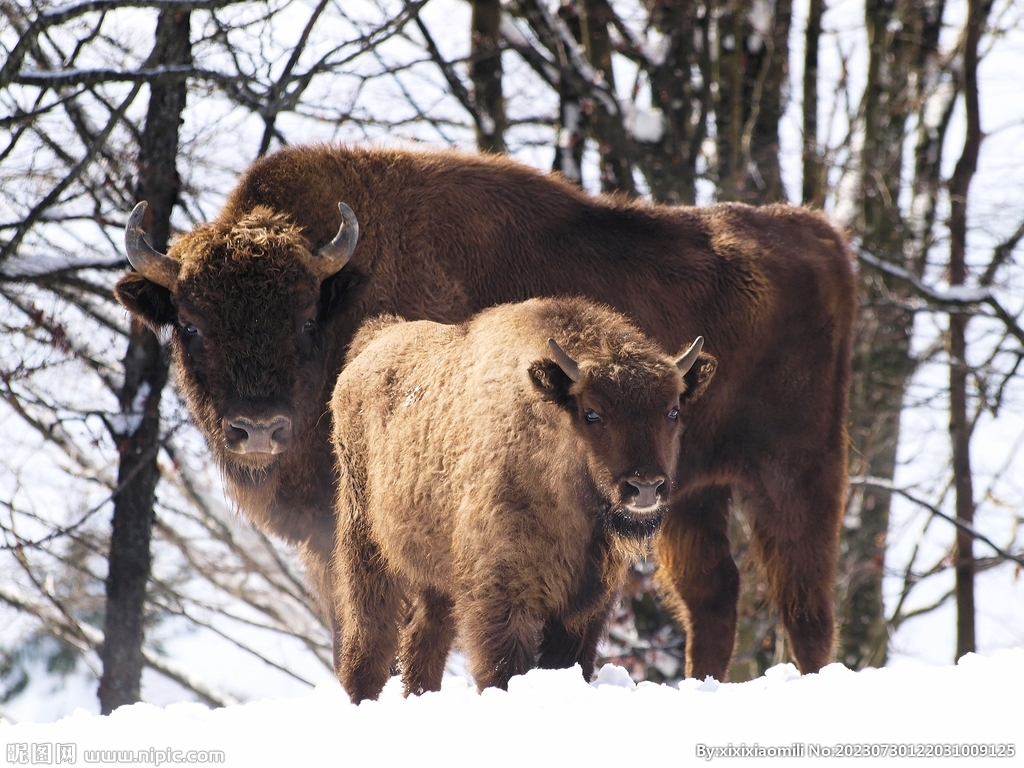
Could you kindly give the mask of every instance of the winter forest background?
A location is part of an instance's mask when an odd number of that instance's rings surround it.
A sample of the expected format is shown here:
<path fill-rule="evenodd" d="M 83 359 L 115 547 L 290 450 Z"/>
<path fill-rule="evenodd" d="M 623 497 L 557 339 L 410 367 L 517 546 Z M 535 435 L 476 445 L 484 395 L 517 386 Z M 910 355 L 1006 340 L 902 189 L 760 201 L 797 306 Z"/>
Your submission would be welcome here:
<path fill-rule="evenodd" d="M 301 691 L 330 676 L 330 636 L 312 611 L 295 558 L 286 548 L 261 536 L 229 509 L 202 439 L 189 423 L 168 377 L 165 342 L 129 321 L 110 288 L 127 266 L 120 243 L 127 214 L 138 199 L 150 199 L 154 247 L 214 215 L 240 172 L 257 156 L 287 144 L 318 141 L 444 146 L 505 153 L 578 181 L 589 191 L 644 196 L 657 203 L 776 202 L 821 206 L 850 233 L 859 264 L 861 289 L 851 399 L 851 482 L 836 599 L 842 622 L 836 658 L 853 670 L 905 657 L 947 665 L 965 652 L 1024 646 L 1024 411 L 1021 238 L 1024 234 L 1024 4 L 1008 0 L 567 0 L 561 6 L 541 0 L 268 0 L 90 0 L 67 3 L 0 0 L 0 714 L 16 719 L 53 719 L 80 705 L 105 711 L 138 697 L 159 704 L 191 698 L 215 704 Z M 637 568 L 602 653 L 641 680 L 678 678 L 683 640 L 652 592 L 648 569 Z M 745 555 L 744 511 L 735 509 L 733 539 L 745 580 L 732 680 L 750 679 L 788 656 L 755 563 Z"/>

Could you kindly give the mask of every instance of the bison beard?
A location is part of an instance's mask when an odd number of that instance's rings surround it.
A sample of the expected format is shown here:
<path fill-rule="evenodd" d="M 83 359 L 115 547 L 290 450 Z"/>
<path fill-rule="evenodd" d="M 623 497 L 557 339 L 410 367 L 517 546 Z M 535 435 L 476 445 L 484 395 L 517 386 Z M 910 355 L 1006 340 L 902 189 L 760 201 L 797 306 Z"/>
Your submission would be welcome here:
<path fill-rule="evenodd" d="M 620 505 L 608 505 L 601 510 L 600 519 L 602 525 L 625 540 L 642 542 L 650 539 L 660 527 L 667 509 L 664 505 L 659 506 L 655 511 L 641 514 L 630 511 L 628 507 Z"/>
<path fill-rule="evenodd" d="M 130 246 L 145 257 L 115 288 L 120 302 L 154 327 L 171 325 L 178 388 L 229 481 L 229 492 L 254 524 L 299 546 L 315 597 L 337 631 L 328 566 L 334 540 L 334 476 L 326 405 L 352 339 L 364 318 L 387 312 L 448 323 L 462 322 L 486 307 L 536 296 L 583 295 L 624 312 L 665 349 L 677 349 L 701 333 L 721 367 L 697 412 L 685 415 L 694 436 L 681 450 L 672 499 L 655 543 L 660 587 L 687 635 L 686 675 L 725 679 L 734 643 L 739 580 L 727 537 L 730 498 L 739 494 L 751 519 L 753 541 L 801 671 L 815 671 L 831 659 L 834 630 L 832 595 L 846 479 L 846 407 L 855 294 L 852 263 L 843 240 L 820 213 L 784 206 L 671 207 L 590 196 L 560 180 L 500 157 L 378 149 L 312 146 L 290 148 L 258 160 L 240 180 L 217 219 L 177 239 L 166 256 L 147 252 L 137 236 Z M 228 451 L 223 421 L 231 407 L 269 418 L 279 405 L 293 418 L 291 443 L 284 453 L 266 456 L 267 481 L 258 487 L 244 457 Z M 361 232 L 352 260 L 332 273 L 348 249 L 339 201 L 347 202 L 359 217 Z"/>
<path fill-rule="evenodd" d="M 701 351 L 701 338 L 676 359 L 665 356 L 621 315 L 579 299 L 539 299 L 487 309 L 462 326 L 391 322 L 359 336 L 358 353 L 339 376 L 331 404 L 338 471 L 338 532 L 334 559 L 337 611 L 342 627 L 339 678 L 354 701 L 377 697 L 387 680 L 390 661 L 398 649 L 407 694 L 439 689 L 447 653 L 457 629 L 478 687 L 506 686 L 510 677 L 534 666 L 580 665 L 586 680 L 593 674 L 596 644 L 630 562 L 643 555 L 662 518 L 680 448 L 680 409 L 702 395 L 714 371 L 714 361 Z M 407 624 L 403 605 L 415 606 Z M 549 334 L 562 338 L 572 357 L 563 348 Z"/>

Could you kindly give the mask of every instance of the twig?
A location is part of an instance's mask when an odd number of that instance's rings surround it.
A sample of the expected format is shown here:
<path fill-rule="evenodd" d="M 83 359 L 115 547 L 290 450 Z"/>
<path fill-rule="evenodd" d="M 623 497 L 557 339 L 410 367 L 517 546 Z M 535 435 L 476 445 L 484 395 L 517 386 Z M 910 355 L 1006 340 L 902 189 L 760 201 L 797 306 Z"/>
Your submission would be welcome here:
<path fill-rule="evenodd" d="M 917 497 L 908 491 L 883 478 L 862 476 L 849 479 L 851 485 L 862 485 L 874 487 L 901 495 L 916 504 L 927 509 L 930 513 L 951 523 L 974 538 L 988 545 L 1004 558 L 1024 566 L 1024 555 L 1016 555 L 1001 548 L 984 535 L 962 521 L 945 513 L 926 501 Z"/>

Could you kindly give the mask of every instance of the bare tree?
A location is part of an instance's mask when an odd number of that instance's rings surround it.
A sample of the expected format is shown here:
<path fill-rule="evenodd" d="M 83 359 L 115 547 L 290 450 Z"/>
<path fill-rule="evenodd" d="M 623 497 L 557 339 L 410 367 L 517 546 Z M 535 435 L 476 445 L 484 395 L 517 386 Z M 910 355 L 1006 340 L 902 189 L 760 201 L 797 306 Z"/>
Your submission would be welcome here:
<path fill-rule="evenodd" d="M 1018 458 L 1012 453 L 983 483 L 968 441 L 1018 400 L 1024 336 L 1010 286 L 1017 277 L 1024 211 L 1010 203 L 1000 223 L 978 216 L 979 182 L 993 136 L 980 132 L 985 93 L 974 72 L 1017 21 L 1012 5 L 971 1 L 969 22 L 956 36 L 943 0 L 864 4 L 865 40 L 835 28 L 830 7 L 811 1 L 802 36 L 790 3 L 567 0 L 556 7 L 544 1 L 382 0 L 372 3 L 200 0 L 183 5 L 155 0 L 20 5 L 0 0 L 0 188 L 0 420 L 7 434 L 0 476 L 0 601 L 10 630 L 0 636 L 0 679 L 11 694 L 25 686 L 38 658 L 97 677 L 112 672 L 104 709 L 139 698 L 139 669 L 174 680 L 192 697 L 216 704 L 242 697 L 184 670 L 159 649 L 182 630 L 206 633 L 300 686 L 330 674 L 330 636 L 312 609 L 291 553 L 242 525 L 223 504 L 204 448 L 168 385 L 161 341 L 128 324 L 110 289 L 122 269 L 121 230 L 134 201 L 150 201 L 149 238 L 157 247 L 211 215 L 248 162 L 287 143 L 316 140 L 419 142 L 505 152 L 558 171 L 590 190 L 649 197 L 655 203 L 802 201 L 823 206 L 848 227 L 861 269 L 861 304 L 851 405 L 851 486 L 837 599 L 843 619 L 839 659 L 853 667 L 884 663 L 893 633 L 958 594 L 952 586 L 930 601 L 917 596 L 959 567 L 967 621 L 969 574 L 1021 563 L 1020 515 L 998 535 L 985 525 Z M 685 640 L 655 596 L 648 566 L 635 572 L 605 651 L 639 677 L 671 679 L 679 675 Z M 788 657 L 755 560 L 746 556 L 747 522 L 738 504 L 731 533 L 745 582 L 733 678 L 747 678 Z M 955 451 L 939 462 L 922 488 L 897 484 L 907 434 L 899 419 L 922 408 L 949 413 Z M 895 541 L 892 499 L 921 513 L 913 544 Z M 305 666 L 266 650 L 268 637 L 302 650 Z M 155 42 L 126 34 L 141 18 L 156 24 Z M 937 385 L 923 376 L 942 364 L 950 373 Z M 927 332 L 949 316 L 949 333 Z M 937 557 L 928 542 L 949 543 Z M 951 145 L 967 126 L 965 147 Z"/>
<path fill-rule="evenodd" d="M 141 681 L 145 594 L 151 567 L 150 542 L 154 517 L 154 496 L 159 474 L 157 457 L 160 446 L 160 403 L 168 375 L 168 352 L 150 329 L 133 320 L 124 361 L 124 385 L 119 395 L 120 413 L 119 426 L 110 428 L 119 452 L 118 490 L 115 494 L 106 587 L 102 676 L 99 688 L 101 710 L 105 715 L 120 705 L 138 702 Z M 170 238 L 171 211 L 178 199 L 181 184 L 176 165 L 179 152 L 178 132 L 187 92 L 184 79 L 152 82 L 147 117 L 140 136 L 138 198 L 149 202 L 149 236 L 156 250 L 165 251 Z M 154 48 L 146 64 L 149 68 L 187 66 L 191 60 L 190 11 L 184 7 L 169 7 L 158 14 Z"/>

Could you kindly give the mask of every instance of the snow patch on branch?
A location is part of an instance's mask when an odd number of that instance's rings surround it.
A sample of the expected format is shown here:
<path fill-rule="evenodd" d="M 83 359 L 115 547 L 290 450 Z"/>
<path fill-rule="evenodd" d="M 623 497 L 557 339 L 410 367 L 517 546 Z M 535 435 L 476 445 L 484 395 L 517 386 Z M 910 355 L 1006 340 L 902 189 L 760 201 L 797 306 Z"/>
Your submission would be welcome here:
<path fill-rule="evenodd" d="M 861 249 L 858 253 L 859 260 L 887 274 L 911 283 L 919 295 L 936 304 L 949 305 L 963 305 L 989 302 L 992 298 L 991 288 L 986 287 L 973 288 L 966 286 L 950 286 L 943 289 L 928 285 L 903 268 L 884 261 Z"/>
<path fill-rule="evenodd" d="M 624 105 L 623 109 L 625 113 L 625 127 L 635 141 L 639 143 L 654 144 L 660 142 L 665 132 L 665 120 L 663 111 L 657 108 L 639 109 L 635 108 L 630 105 Z"/>

